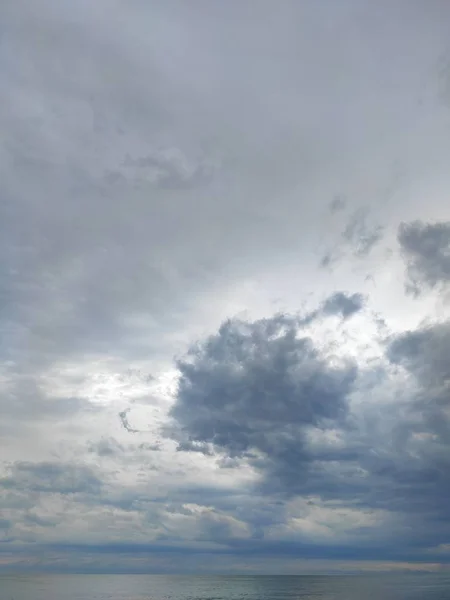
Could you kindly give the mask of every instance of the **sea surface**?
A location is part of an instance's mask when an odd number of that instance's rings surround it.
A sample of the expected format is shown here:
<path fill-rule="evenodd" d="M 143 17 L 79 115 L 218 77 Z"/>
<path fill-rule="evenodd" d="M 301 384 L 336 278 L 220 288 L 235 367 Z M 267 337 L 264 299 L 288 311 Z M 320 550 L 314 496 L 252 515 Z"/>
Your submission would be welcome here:
<path fill-rule="evenodd" d="M 405 575 L 371 575 L 360 576 L 235 576 L 113 575 L 78 575 L 0 576 L 0 600 L 292 600 L 450 600 L 450 575 L 409 574 Z"/>

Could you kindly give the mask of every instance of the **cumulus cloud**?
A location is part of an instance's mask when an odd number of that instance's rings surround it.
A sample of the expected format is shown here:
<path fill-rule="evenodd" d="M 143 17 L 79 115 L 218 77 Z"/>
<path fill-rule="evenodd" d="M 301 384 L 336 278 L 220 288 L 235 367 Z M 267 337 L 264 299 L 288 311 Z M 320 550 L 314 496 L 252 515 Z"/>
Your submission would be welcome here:
<path fill-rule="evenodd" d="M 374 524 L 381 528 L 382 544 L 391 543 L 395 552 L 406 554 L 416 547 L 426 548 L 439 540 L 443 543 L 450 532 L 444 524 L 448 519 L 447 497 L 449 488 L 450 416 L 448 409 L 448 322 L 395 335 L 387 339 L 385 360 L 375 368 L 375 381 L 389 380 L 390 406 L 383 416 L 368 405 L 365 415 L 352 410 L 351 394 L 363 384 L 357 366 L 348 360 L 334 367 L 323 349 L 319 350 L 290 317 L 275 317 L 254 322 L 226 321 L 216 334 L 195 347 L 178 364 L 180 379 L 176 402 L 170 413 L 178 426 L 172 433 L 185 451 L 217 452 L 228 459 L 240 458 L 262 475 L 256 487 L 266 497 L 288 494 L 332 503 L 329 510 L 323 503 L 320 511 L 330 510 L 333 518 L 348 506 L 367 511 L 369 522 L 357 528 L 357 544 L 365 545 L 363 530 L 367 530 L 374 542 Z M 304 516 L 304 529 L 289 529 L 288 524 L 281 527 L 287 540 L 292 534 L 297 541 L 314 535 L 314 519 Z M 394 399 L 403 374 L 390 371 L 389 364 L 401 367 L 411 380 L 406 387 L 407 393 Z M 415 520 L 415 532 L 408 532 L 410 518 Z M 337 536 L 337 529 L 332 525 L 326 535 Z M 342 546 L 348 531 L 338 538 Z M 395 542 L 389 527 L 402 542 Z M 369 428 L 364 424 L 366 418 L 373 421 Z"/>
<path fill-rule="evenodd" d="M 450 344 L 449 323 L 445 322 L 396 335 L 389 343 L 388 356 L 391 361 L 403 369 L 407 377 L 411 379 L 410 400 L 395 428 L 396 442 L 396 452 L 391 459 L 391 472 L 398 495 L 398 503 L 405 512 L 410 512 L 423 518 L 429 530 L 423 533 L 423 538 L 436 536 L 443 544 L 450 533 L 446 525 L 449 519 L 449 509 L 446 501 L 450 488 L 450 417 L 448 389 L 449 375 L 448 349 Z"/>
<path fill-rule="evenodd" d="M 275 485 L 278 480 L 285 489 L 299 490 L 313 459 L 305 443 L 306 433 L 309 428 L 331 429 L 344 426 L 348 410 L 348 397 L 358 373 L 357 365 L 348 359 L 334 363 L 299 327 L 295 317 L 280 315 L 254 322 L 230 320 L 222 324 L 217 334 L 192 349 L 186 357 L 178 361 L 180 376 L 176 403 L 171 410 L 172 417 L 179 426 L 174 433 L 175 438 L 179 438 L 183 449 L 193 449 L 195 443 L 201 448 L 210 447 L 231 457 L 245 457 Z"/>

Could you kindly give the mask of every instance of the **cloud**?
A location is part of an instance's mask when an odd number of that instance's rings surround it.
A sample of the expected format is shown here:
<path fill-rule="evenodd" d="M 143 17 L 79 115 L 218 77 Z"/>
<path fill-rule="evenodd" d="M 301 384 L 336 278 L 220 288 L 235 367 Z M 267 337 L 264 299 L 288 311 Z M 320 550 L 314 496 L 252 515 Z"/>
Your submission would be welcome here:
<path fill-rule="evenodd" d="M 339 195 L 338 195 L 334 197 L 329 206 L 331 212 L 334 213 L 344 210 L 346 206 L 346 198 Z"/>
<path fill-rule="evenodd" d="M 392 544 L 392 555 L 408 557 L 446 540 L 450 529 L 441 525 L 449 519 L 446 499 L 450 489 L 450 414 L 448 410 L 448 348 L 450 339 L 448 322 L 393 335 L 385 342 L 385 356 L 372 373 L 371 391 L 384 381 L 389 385 L 384 393 L 392 396 L 384 412 L 371 404 L 362 413 L 352 408 L 354 395 L 363 394 L 363 380 L 371 373 L 362 371 L 345 356 L 338 365 L 303 332 L 295 318 L 282 315 L 253 322 L 230 320 L 223 324 L 217 333 L 192 348 L 186 357 L 178 361 L 180 377 L 176 402 L 171 411 L 175 426 L 169 431 L 183 450 L 207 454 L 218 453 L 220 466 L 227 467 L 227 460 L 236 461 L 232 466 L 247 464 L 260 475 L 255 489 L 266 498 L 287 497 L 309 498 L 320 507 L 317 525 L 308 510 L 296 515 L 291 529 L 283 524 L 281 538 L 311 539 L 321 531 L 326 511 L 340 522 L 350 503 L 355 509 L 368 511 L 368 524 L 356 525 L 355 516 L 349 518 L 355 525 L 354 539 L 349 526 L 339 535 L 335 523 L 323 531 L 341 544 L 353 542 L 360 549 L 372 540 L 372 552 L 376 544 L 374 522 L 378 528 L 378 542 L 386 555 L 386 544 Z M 401 367 L 409 378 L 406 386 L 401 371 L 392 371 L 390 365 Z M 415 531 L 410 530 L 409 519 L 415 519 Z M 306 529 L 298 528 L 302 521 Z"/>
<path fill-rule="evenodd" d="M 390 560 L 405 565 L 437 559 L 429 549 L 446 548 L 450 538 L 448 523 L 448 305 L 431 294 L 405 294 L 402 275 L 417 293 L 432 288 L 444 298 L 448 281 L 448 108 L 442 101 L 445 73 L 439 72 L 448 42 L 448 7 L 434 5 L 357 2 L 260 2 L 254 11 L 232 2 L 162 3 L 91 1 L 25 2 L 0 2 L 2 84 L 0 88 L 0 173 L 2 184 L 0 207 L 0 440 L 0 565 L 39 570 L 246 570 L 296 572 L 313 555 L 318 562 L 372 560 L 374 569 Z M 397 238 L 401 253 L 381 254 Z"/>
<path fill-rule="evenodd" d="M 364 295 L 356 293 L 351 295 L 348 295 L 342 292 L 337 292 L 327 299 L 324 304 L 322 310 L 325 315 L 338 315 L 345 319 L 354 315 L 363 309 L 364 305 Z"/>
<path fill-rule="evenodd" d="M 343 260 L 349 254 L 358 260 L 367 258 L 375 246 L 382 240 L 384 232 L 384 226 L 370 222 L 373 219 L 370 208 L 366 207 L 360 207 L 352 213 L 341 232 L 338 240 L 333 247 L 325 253 L 320 262 L 320 266 L 324 267 L 328 267 L 339 261 Z M 345 204 L 338 202 L 339 196 L 330 206 L 333 215 L 345 208 Z"/>
<path fill-rule="evenodd" d="M 354 254 L 358 257 L 362 257 L 367 256 L 374 246 L 381 240 L 383 232 L 383 227 L 379 225 L 369 226 L 367 222 L 370 212 L 369 208 L 360 208 L 351 217 L 342 234 L 343 239 L 350 245 Z"/>
<path fill-rule="evenodd" d="M 102 457 L 113 457 L 125 451 L 124 447 L 113 438 L 108 439 L 103 439 L 97 442 L 93 443 L 89 445 L 89 451 L 97 454 Z"/>
<path fill-rule="evenodd" d="M 130 433 L 140 433 L 140 430 L 134 429 L 130 424 L 127 416 L 130 409 L 129 408 L 120 412 L 118 416 L 119 416 L 120 421 L 124 429 Z"/>
<path fill-rule="evenodd" d="M 448 359 L 448 353 L 450 341 L 450 322 L 447 321 L 421 327 L 415 330 L 404 332 L 393 337 L 389 345 L 388 353 L 390 360 L 403 366 L 406 370 L 417 378 L 421 385 L 431 393 L 433 384 L 438 385 L 446 385 L 450 378 L 450 363 Z"/>
<path fill-rule="evenodd" d="M 36 492 L 49 492 L 61 494 L 92 493 L 98 493 L 101 487 L 101 481 L 92 469 L 86 465 L 66 464 L 59 462 L 32 463 L 28 462 L 17 462 L 10 466 L 7 475 L 0 478 L 0 487 L 7 490 L 16 490 L 29 493 Z"/>
<path fill-rule="evenodd" d="M 404 223 L 400 225 L 398 233 L 398 241 L 407 265 L 407 280 L 406 289 L 417 296 L 427 288 L 431 289 L 437 286 L 445 286 L 450 280 L 450 222 L 428 223 L 415 221 L 408 223 Z"/>
<path fill-rule="evenodd" d="M 393 363 L 400 365 L 413 380 L 415 391 L 412 395 L 410 428 L 409 435 L 418 438 L 417 449 L 421 451 L 419 455 L 423 465 L 434 481 L 436 495 L 435 500 L 440 501 L 442 497 L 437 492 L 437 487 L 442 486 L 444 494 L 450 487 L 449 471 L 450 443 L 450 405 L 449 398 L 450 364 L 448 359 L 450 347 L 450 322 L 446 321 L 400 334 L 390 341 L 388 356 Z"/>
<path fill-rule="evenodd" d="M 158 188 L 169 190 L 196 188 L 211 181 L 214 175 L 214 164 L 208 164 L 207 160 L 190 162 L 179 148 L 163 148 L 154 151 L 149 155 L 136 158 L 127 155 L 120 169 L 109 172 L 105 177 L 107 182 L 118 183 L 123 180 L 133 179 L 135 185 L 146 187 L 149 183 Z"/>
<path fill-rule="evenodd" d="M 450 416 L 448 396 L 448 383 L 450 379 L 449 363 L 447 358 L 450 347 L 450 322 L 443 322 L 394 335 L 389 341 L 387 355 L 390 361 L 401 368 L 407 376 L 408 402 L 404 405 L 393 430 L 395 445 L 386 473 L 392 478 L 394 485 L 393 501 L 400 503 L 402 510 L 414 512 L 422 516 L 429 524 L 431 535 L 440 535 L 436 529 L 449 520 L 449 507 L 444 500 L 450 489 Z M 444 527 L 441 536 L 449 535 L 449 531 Z"/>
<path fill-rule="evenodd" d="M 217 334 L 192 349 L 186 357 L 177 361 L 180 377 L 176 403 L 170 412 L 178 427 L 173 431 L 184 449 L 198 443 L 202 449 L 208 446 L 231 457 L 245 457 L 269 479 L 280 482 L 283 488 L 298 489 L 307 473 L 311 459 L 305 444 L 306 431 L 311 427 L 325 429 L 343 425 L 348 411 L 348 398 L 357 375 L 357 366 L 348 359 L 336 364 L 307 337 L 302 332 L 295 317 L 281 315 L 253 322 L 230 320 L 222 324 Z M 335 298 L 329 306 L 334 310 L 341 307 Z"/>

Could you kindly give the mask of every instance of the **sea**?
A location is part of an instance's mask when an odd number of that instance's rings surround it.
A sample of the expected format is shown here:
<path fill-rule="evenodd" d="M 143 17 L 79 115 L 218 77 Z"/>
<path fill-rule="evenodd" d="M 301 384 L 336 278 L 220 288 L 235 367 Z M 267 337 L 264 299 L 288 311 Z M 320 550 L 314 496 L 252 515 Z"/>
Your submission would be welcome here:
<path fill-rule="evenodd" d="M 0 600 L 295 600 L 450 600 L 450 574 L 407 574 L 397 575 L 371 574 L 367 575 L 287 576 L 185 576 L 161 575 L 0 575 Z"/>

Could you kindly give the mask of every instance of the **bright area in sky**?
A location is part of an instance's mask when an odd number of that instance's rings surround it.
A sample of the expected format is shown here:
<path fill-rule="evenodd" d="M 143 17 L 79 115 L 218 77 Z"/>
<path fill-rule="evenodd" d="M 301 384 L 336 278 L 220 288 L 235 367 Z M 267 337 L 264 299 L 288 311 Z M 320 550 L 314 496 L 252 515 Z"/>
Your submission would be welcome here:
<path fill-rule="evenodd" d="M 320 570 L 441 570 L 450 565 L 450 303 L 450 51 L 448 45 L 449 4 L 438 1 L 242 1 L 5 0 L 0 6 L 0 125 L 1 129 L 0 278 L 0 570 L 299 573 Z"/>

